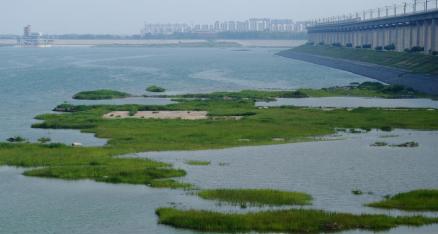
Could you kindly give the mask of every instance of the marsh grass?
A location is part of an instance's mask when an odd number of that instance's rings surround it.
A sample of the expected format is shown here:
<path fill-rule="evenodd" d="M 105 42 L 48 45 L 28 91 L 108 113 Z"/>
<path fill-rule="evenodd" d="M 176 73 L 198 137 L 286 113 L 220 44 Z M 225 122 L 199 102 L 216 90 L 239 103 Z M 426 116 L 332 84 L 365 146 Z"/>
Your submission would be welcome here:
<path fill-rule="evenodd" d="M 146 91 L 151 92 L 164 92 L 167 90 L 163 88 L 155 85 L 153 85 L 148 87 L 147 86 Z"/>
<path fill-rule="evenodd" d="M 296 209 L 276 211 L 269 211 L 243 214 L 229 213 L 221 213 L 208 211 L 194 210 L 189 210 L 185 211 L 172 208 L 160 208 L 155 211 L 159 218 L 159 223 L 179 228 L 190 229 L 199 231 L 218 232 L 248 232 L 252 231 L 261 232 L 313 233 L 332 232 L 357 229 L 377 231 L 384 231 L 402 225 L 417 226 L 438 223 L 438 218 L 428 218 L 419 216 L 405 217 L 394 217 L 382 215 L 357 215 L 342 213 L 335 213 L 316 210 L 308 210 Z"/>
<path fill-rule="evenodd" d="M 101 90 L 86 91 L 80 92 L 78 93 L 73 96 L 73 99 L 88 100 L 100 100 L 109 99 L 126 98 L 131 96 L 133 96 L 127 93 L 113 90 L 103 89 Z"/>
<path fill-rule="evenodd" d="M 385 200 L 378 202 L 368 204 L 367 206 L 379 208 L 391 209 L 395 209 L 417 211 L 438 211 L 438 189 L 432 189 L 430 190 L 417 190 L 405 193 L 401 193 L 391 197 L 391 196 L 387 197 Z"/>
<path fill-rule="evenodd" d="M 42 122 L 34 124 L 34 128 L 63 129 L 75 129 L 94 134 L 98 137 L 109 139 L 105 147 L 70 147 L 58 144 L 0 144 L 0 165 L 43 168 L 28 170 L 25 175 L 66 179 L 90 179 L 104 182 L 142 184 L 161 186 L 168 184 L 174 186 L 176 182 L 156 182 L 155 180 L 167 179 L 184 175 L 185 171 L 172 169 L 169 165 L 148 160 L 113 158 L 118 155 L 141 152 L 154 151 L 215 149 L 230 147 L 289 143 L 306 139 L 310 141 L 316 137 L 335 133 L 336 128 L 352 129 L 359 128 L 378 128 L 382 126 L 388 126 L 392 128 L 402 128 L 431 130 L 438 129 L 438 116 L 435 112 L 421 109 L 403 109 L 403 115 L 399 110 L 372 108 L 358 108 L 353 110 L 337 109 L 329 112 L 317 109 L 286 107 L 259 109 L 254 105 L 254 100 L 246 99 L 230 100 L 216 99 L 212 100 L 187 100 L 179 103 L 163 106 L 125 105 L 104 105 L 84 106 L 64 105 L 61 109 L 68 112 L 61 114 L 47 114 L 36 116 Z M 118 110 L 125 111 L 136 110 L 141 111 L 172 110 L 207 111 L 211 114 L 229 116 L 245 113 L 252 113 L 238 121 L 220 120 L 208 120 L 189 121 L 183 120 L 107 119 L 101 118 L 104 114 Z M 287 139 L 287 141 L 272 141 L 273 138 Z M 250 139 L 250 141 L 239 141 L 239 139 Z"/>
<path fill-rule="evenodd" d="M 216 189 L 214 190 L 204 190 L 199 192 L 198 194 L 201 198 L 209 200 L 214 200 L 218 201 L 225 202 L 236 205 L 253 205 L 260 206 L 267 205 L 271 206 L 294 205 L 307 205 L 311 204 L 312 197 L 306 193 L 281 191 L 266 189 Z"/>
<path fill-rule="evenodd" d="M 124 153 L 124 150 L 120 150 L 107 147 L 84 147 L 76 148 L 67 146 L 60 144 L 16 144 L 0 143 L 0 165 L 4 165 L 35 168 L 24 172 L 24 175 L 32 176 L 73 180 L 89 179 L 100 182 L 113 183 L 139 184 L 160 187 L 185 188 L 189 185 L 178 183 L 170 178 L 179 177 L 186 175 L 185 171 L 171 168 L 171 165 L 146 159 L 118 158 L 112 156 Z"/>
<path fill-rule="evenodd" d="M 185 161 L 185 164 L 195 166 L 207 166 L 211 164 L 211 162 L 210 161 L 206 161 L 192 160 L 189 160 Z"/>

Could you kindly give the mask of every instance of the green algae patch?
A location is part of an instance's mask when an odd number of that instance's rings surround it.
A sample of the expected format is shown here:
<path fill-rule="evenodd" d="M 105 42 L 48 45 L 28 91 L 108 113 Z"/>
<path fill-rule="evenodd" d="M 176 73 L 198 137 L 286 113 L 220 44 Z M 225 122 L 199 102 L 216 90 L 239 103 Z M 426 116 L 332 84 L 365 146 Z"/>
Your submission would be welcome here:
<path fill-rule="evenodd" d="M 115 99 L 131 97 L 132 95 L 128 93 L 113 90 L 103 89 L 102 90 L 86 91 L 80 92 L 74 95 L 72 99 L 87 100 L 96 100 Z"/>
<path fill-rule="evenodd" d="M 247 204 L 260 206 L 265 205 L 273 206 L 292 205 L 309 205 L 312 199 L 312 197 L 306 193 L 282 191 L 266 189 L 216 189 L 212 190 L 204 190 L 198 193 L 201 198 L 209 200 L 215 200 L 232 204 L 236 204 L 246 206 Z"/>
<path fill-rule="evenodd" d="M 396 217 L 381 215 L 356 215 L 344 213 L 337 213 L 318 210 L 309 210 L 297 209 L 248 213 L 241 214 L 233 213 L 222 213 L 209 211 L 195 210 L 179 210 L 171 208 L 161 208 L 156 210 L 160 224 L 168 225 L 177 228 L 189 229 L 198 231 L 215 232 L 269 232 L 306 233 L 310 233 L 333 232 L 358 229 L 376 231 L 382 231 L 391 229 L 401 225 L 416 226 L 438 223 L 438 218 L 429 218 L 420 216 L 404 217 Z"/>
<path fill-rule="evenodd" d="M 411 211 L 438 211 L 438 189 L 433 189 L 431 190 L 417 190 L 409 192 L 404 193 L 400 193 L 394 196 L 388 198 L 382 201 L 373 203 L 367 204 L 367 206 L 379 208 L 390 209 L 397 209 Z"/>

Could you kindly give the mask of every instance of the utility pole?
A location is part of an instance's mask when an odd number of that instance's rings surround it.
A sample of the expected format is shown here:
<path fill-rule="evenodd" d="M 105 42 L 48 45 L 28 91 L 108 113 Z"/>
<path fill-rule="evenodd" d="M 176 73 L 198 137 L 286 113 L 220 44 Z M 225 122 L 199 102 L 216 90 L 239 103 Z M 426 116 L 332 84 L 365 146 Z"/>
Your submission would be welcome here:
<path fill-rule="evenodd" d="M 404 10 L 404 14 L 406 14 L 407 4 L 405 1 L 403 6 Z M 438 1 L 438 0 L 435 0 L 437 1 Z"/>
<path fill-rule="evenodd" d="M 417 0 L 414 0 L 413 9 L 414 14 L 416 12 Z"/>

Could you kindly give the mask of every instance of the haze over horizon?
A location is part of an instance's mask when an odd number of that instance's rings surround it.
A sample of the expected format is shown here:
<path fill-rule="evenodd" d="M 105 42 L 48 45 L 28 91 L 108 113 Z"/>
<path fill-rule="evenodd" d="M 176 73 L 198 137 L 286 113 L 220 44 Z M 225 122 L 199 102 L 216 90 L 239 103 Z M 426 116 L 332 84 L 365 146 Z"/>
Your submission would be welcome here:
<path fill-rule="evenodd" d="M 180 0 L 129 0 L 129 2 L 121 0 L 32 0 L 0 0 L 0 34 L 21 34 L 23 26 L 29 24 L 33 25 L 34 30 L 50 34 L 84 33 L 103 34 L 138 34 L 144 22 L 159 23 L 212 23 L 216 20 L 244 20 L 255 17 L 282 18 L 292 19 L 298 21 L 344 14 L 403 2 L 398 0 L 370 0 L 366 1 L 338 0 L 314 0 L 310 1 L 300 0 Z"/>

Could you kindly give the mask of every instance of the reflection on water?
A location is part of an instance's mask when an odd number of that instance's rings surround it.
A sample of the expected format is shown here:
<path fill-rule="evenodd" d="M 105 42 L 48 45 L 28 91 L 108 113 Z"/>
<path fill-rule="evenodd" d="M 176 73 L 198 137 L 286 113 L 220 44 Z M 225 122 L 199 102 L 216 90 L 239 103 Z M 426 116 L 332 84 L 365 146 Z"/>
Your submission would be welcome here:
<path fill-rule="evenodd" d="M 321 98 L 280 98 L 273 102 L 258 102 L 257 105 L 260 106 L 289 106 L 312 107 L 323 107 L 346 108 L 369 107 L 394 108 L 438 108 L 438 102 L 430 99 L 388 99 L 376 98 L 354 97 L 325 97 Z"/>

